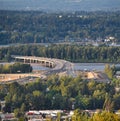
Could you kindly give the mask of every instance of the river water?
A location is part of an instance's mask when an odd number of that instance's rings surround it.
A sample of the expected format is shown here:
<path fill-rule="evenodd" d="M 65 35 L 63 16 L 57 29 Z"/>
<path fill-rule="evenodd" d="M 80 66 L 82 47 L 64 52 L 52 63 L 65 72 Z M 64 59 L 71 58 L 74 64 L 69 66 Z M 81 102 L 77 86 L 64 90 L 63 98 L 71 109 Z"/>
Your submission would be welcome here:
<path fill-rule="evenodd" d="M 94 70 L 99 71 L 103 71 L 105 67 L 106 63 L 75 63 L 73 64 L 73 68 L 75 71 L 82 70 L 86 70 L 93 71 Z M 48 70 L 51 68 L 44 67 L 38 64 L 31 64 L 31 66 L 32 66 L 34 71 L 43 70 L 41 71 Z M 120 64 L 113 64 L 116 65 L 114 66 L 119 66 L 120 68 Z M 7 64 L 5 63 L 0 63 L 1 64 Z M 15 62 L 10 63 L 12 64 Z M 114 65 L 112 64 L 109 65 Z"/>
<path fill-rule="evenodd" d="M 74 70 L 88 70 L 93 71 L 91 70 L 103 71 L 105 67 L 105 63 L 74 63 Z"/>
<path fill-rule="evenodd" d="M 74 64 L 73 68 L 75 71 L 82 70 L 86 70 L 93 71 L 94 70 L 99 71 L 103 71 L 105 67 L 106 63 L 74 63 L 73 66 Z M 33 70 L 49 70 L 49 68 L 41 66 L 37 64 L 36 66 L 36 64 L 32 64 Z M 120 64 L 114 64 L 116 66 L 119 66 L 120 68 Z M 112 64 L 109 65 L 114 65 L 113 64 Z"/>

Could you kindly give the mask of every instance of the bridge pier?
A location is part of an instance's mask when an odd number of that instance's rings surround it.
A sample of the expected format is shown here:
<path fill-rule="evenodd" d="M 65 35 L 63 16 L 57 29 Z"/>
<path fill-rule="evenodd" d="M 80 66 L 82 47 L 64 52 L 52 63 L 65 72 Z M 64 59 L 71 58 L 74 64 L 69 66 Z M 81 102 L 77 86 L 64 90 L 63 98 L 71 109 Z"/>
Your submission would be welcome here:
<path fill-rule="evenodd" d="M 51 68 L 54 68 L 55 66 L 55 62 L 52 62 L 50 59 L 46 58 L 37 57 L 27 56 L 14 56 L 15 60 L 15 61 L 19 61 L 25 63 L 35 63 L 39 64 L 39 63 L 44 66 Z"/>

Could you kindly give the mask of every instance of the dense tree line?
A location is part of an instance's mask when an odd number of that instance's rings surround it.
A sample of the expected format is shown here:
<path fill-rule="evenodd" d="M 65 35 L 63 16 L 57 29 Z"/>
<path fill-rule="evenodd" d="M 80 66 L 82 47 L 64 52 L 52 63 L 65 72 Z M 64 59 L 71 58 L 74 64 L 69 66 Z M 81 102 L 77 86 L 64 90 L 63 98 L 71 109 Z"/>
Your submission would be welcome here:
<path fill-rule="evenodd" d="M 30 64 L 29 64 L 16 63 L 12 64 L 0 64 L 0 74 L 5 73 L 25 73 L 32 72 L 32 66 L 31 68 Z"/>
<path fill-rule="evenodd" d="M 15 55 L 30 56 L 46 57 L 51 58 L 56 58 L 68 60 L 74 62 L 113 62 L 115 63 L 120 62 L 120 48 L 118 47 L 100 47 L 88 46 L 70 45 L 49 45 L 48 47 L 44 46 L 36 45 L 23 45 L 21 46 L 12 47 L 4 48 L 0 48 L 0 60 L 3 61 L 7 60 L 10 61 L 11 59 L 11 55 Z"/>
<path fill-rule="evenodd" d="M 120 26 L 120 12 L 85 12 L 65 13 L 47 13 L 31 11 L 27 12 L 21 11 L 0 11 L 0 44 L 21 43 L 39 43 L 54 42 L 58 42 L 61 40 L 66 40 L 64 41 L 71 40 L 80 41 L 84 41 L 86 38 L 91 40 L 91 39 L 95 40 L 99 38 L 105 39 L 108 36 L 114 36 L 119 42 L 120 38 L 120 34 L 119 30 Z"/>
<path fill-rule="evenodd" d="M 99 111 L 95 114 L 91 116 L 88 115 L 88 113 L 82 110 L 78 109 L 77 108 L 74 112 L 74 115 L 72 117 L 72 121 L 119 121 L 120 119 L 120 117 L 117 115 L 113 113 L 104 111 L 100 112 L 102 111 Z"/>
<path fill-rule="evenodd" d="M 33 110 L 52 109 L 57 109 L 70 110 L 79 108 L 80 109 L 102 109 L 111 112 L 120 108 L 120 91 L 115 91 L 115 87 L 120 84 L 120 80 L 117 80 L 113 82 L 109 83 L 104 83 L 92 81 L 89 81 L 81 79 L 81 77 L 72 78 L 72 77 L 60 77 L 56 75 L 52 75 L 45 80 L 43 79 L 37 79 L 36 82 L 32 82 L 24 85 L 21 85 L 16 82 L 10 84 L 4 85 L 0 85 L 0 100 L 5 99 L 6 103 L 6 105 L 4 109 L 5 112 L 10 112 L 15 110 L 19 110 L 19 112 L 23 112 L 29 110 Z"/>

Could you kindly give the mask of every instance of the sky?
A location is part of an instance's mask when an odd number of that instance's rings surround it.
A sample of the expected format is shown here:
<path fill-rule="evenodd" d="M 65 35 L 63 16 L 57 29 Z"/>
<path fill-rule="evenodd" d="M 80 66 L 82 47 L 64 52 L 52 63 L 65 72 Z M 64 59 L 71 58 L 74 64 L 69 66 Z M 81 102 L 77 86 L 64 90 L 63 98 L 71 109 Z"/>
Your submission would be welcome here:
<path fill-rule="evenodd" d="M 0 10 L 36 10 L 53 11 L 77 11 L 84 10 L 89 11 L 93 10 L 91 11 L 100 10 L 116 10 L 120 9 L 120 0 L 0 0 Z"/>

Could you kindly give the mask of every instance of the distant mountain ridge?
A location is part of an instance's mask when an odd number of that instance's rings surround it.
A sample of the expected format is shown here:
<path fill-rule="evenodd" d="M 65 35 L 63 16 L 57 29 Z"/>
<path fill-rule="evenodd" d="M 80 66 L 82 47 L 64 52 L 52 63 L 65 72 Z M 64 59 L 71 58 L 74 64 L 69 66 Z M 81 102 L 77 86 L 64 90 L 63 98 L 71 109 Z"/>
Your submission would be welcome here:
<path fill-rule="evenodd" d="M 110 11 L 115 10 L 120 10 L 120 0 L 102 0 L 104 1 L 98 0 L 0 0 L 0 10 L 35 10 L 52 11 L 82 11 L 80 10 L 88 11 L 105 10 L 105 11 L 108 10 Z"/>

